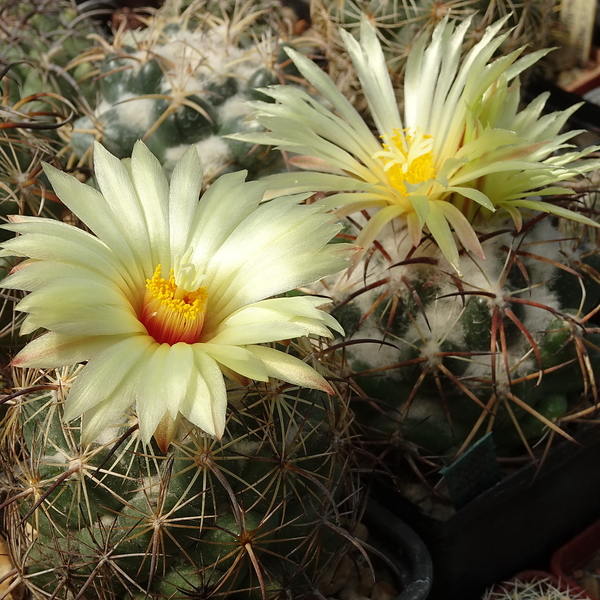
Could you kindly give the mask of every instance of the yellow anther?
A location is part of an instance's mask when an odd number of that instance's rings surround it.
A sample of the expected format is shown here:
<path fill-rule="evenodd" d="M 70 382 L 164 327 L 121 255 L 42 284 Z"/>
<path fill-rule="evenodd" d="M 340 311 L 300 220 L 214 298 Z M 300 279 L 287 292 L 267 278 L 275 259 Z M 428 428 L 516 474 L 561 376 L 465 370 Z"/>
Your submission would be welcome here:
<path fill-rule="evenodd" d="M 204 316 L 208 298 L 205 286 L 191 292 L 177 286 L 172 269 L 168 280 L 161 277 L 162 267 L 159 263 L 151 279 L 146 279 L 146 290 L 141 319 L 148 332 L 157 342 L 173 344 L 180 342 L 194 343 L 198 341 L 204 322 Z"/>
<path fill-rule="evenodd" d="M 435 168 L 432 147 L 432 137 L 423 133 L 419 130 L 411 133 L 407 130 L 401 132 L 396 128 L 388 139 L 389 143 L 383 143 L 383 151 L 375 153 L 374 157 L 382 160 L 390 185 L 400 192 L 405 198 L 408 194 L 406 184 L 418 184 L 426 182 L 435 177 Z"/>

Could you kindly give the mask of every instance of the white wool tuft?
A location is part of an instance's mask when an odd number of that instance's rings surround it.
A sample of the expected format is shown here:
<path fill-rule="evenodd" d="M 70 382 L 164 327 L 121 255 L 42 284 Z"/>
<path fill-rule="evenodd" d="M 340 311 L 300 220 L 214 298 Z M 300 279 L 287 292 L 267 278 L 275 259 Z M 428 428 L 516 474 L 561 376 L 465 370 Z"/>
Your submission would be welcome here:
<path fill-rule="evenodd" d="M 114 105 L 114 108 L 117 112 L 119 120 L 123 125 L 144 131 L 148 131 L 154 123 L 155 117 L 155 100 L 147 98 L 141 98 L 130 93 L 125 93 L 119 98 L 119 102 Z"/>
<path fill-rule="evenodd" d="M 249 105 L 247 96 L 240 94 L 236 94 L 225 101 L 219 108 L 218 114 L 220 122 L 224 123 L 230 120 L 251 114 L 253 110 Z"/>
<path fill-rule="evenodd" d="M 213 135 L 195 144 L 200 160 L 204 170 L 204 177 L 210 180 L 222 169 L 223 165 L 232 160 L 231 150 L 228 145 L 220 136 Z"/>

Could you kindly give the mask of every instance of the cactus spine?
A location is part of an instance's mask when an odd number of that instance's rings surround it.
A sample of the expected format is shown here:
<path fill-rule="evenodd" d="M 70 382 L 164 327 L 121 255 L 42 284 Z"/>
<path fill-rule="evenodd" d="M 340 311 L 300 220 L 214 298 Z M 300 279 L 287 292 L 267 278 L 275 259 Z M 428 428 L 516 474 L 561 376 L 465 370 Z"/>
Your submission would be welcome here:
<path fill-rule="evenodd" d="M 143 139 L 168 171 L 190 144 L 195 144 L 202 158 L 207 185 L 219 174 L 233 170 L 248 169 L 253 177 L 281 167 L 281 154 L 250 144 L 221 139 L 221 135 L 242 131 L 254 131 L 259 125 L 247 118 L 250 111 L 246 103 L 261 96 L 255 88 L 294 78 L 295 73 L 282 49 L 288 37 L 282 19 L 277 23 L 275 3 L 233 5 L 193 2 L 184 9 L 175 0 L 168 0 L 162 8 L 146 20 L 147 28 L 133 31 L 118 29 L 111 44 L 103 42 L 80 60 L 92 59 L 98 66 L 96 73 L 101 95 L 92 111 L 74 123 L 71 145 L 80 163 L 87 160 L 92 140 L 98 138 L 115 156 L 128 157 L 136 140 Z"/>
<path fill-rule="evenodd" d="M 193 598 L 220 595 L 244 598 L 300 597 L 313 589 L 343 554 L 344 543 L 355 523 L 358 499 L 351 471 L 351 455 L 347 449 L 350 413 L 344 400 L 271 382 L 251 389 L 233 385 L 230 392 L 231 407 L 225 436 L 219 441 L 189 426 L 166 455 L 138 443 L 134 418 L 86 447 L 79 445 L 79 428 L 61 422 L 63 400 L 78 368 L 66 368 L 45 374 L 32 371 L 19 372 L 21 393 L 13 399 L 2 425 L 2 467 L 6 477 L 5 528 L 19 574 L 34 598 Z"/>

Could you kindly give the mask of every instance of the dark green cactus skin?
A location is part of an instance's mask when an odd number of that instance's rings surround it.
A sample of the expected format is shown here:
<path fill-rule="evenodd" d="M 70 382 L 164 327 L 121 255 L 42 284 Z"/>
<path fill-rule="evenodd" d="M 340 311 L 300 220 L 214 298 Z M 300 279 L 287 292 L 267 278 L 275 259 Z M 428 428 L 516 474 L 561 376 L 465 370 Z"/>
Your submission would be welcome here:
<path fill-rule="evenodd" d="M 153 37 L 145 38 L 143 33 L 114 42 L 112 52 L 103 51 L 106 55 L 98 68 L 99 95 L 92 111 L 75 121 L 70 145 L 80 162 L 89 156 L 93 139 L 98 140 L 120 159 L 130 156 L 136 140 L 143 139 L 168 172 L 189 145 L 196 144 L 205 170 L 206 185 L 222 173 L 244 169 L 254 178 L 285 168 L 282 155 L 266 147 L 221 137 L 231 133 L 264 130 L 250 116 L 248 101 L 265 98 L 256 88 L 297 78 L 299 74 L 284 52 L 285 42 L 275 41 L 274 28 L 270 27 L 271 42 L 268 48 L 253 41 L 249 33 L 257 28 L 247 27 L 242 31 L 234 25 L 206 24 L 206 13 L 200 10 L 182 13 L 179 19 L 167 17 L 167 7 L 151 19 L 148 29 Z"/>
<path fill-rule="evenodd" d="M 364 13 L 377 28 L 378 34 L 394 85 L 401 88 L 408 52 L 417 37 L 433 30 L 436 25 L 446 17 L 460 21 L 471 17 L 471 23 L 465 37 L 464 51 L 468 50 L 480 40 L 484 29 L 502 17 L 509 16 L 502 30 L 508 34 L 499 52 L 506 54 L 526 46 L 525 53 L 561 44 L 556 41 L 557 34 L 560 30 L 558 0 L 442 0 L 311 0 L 311 11 L 313 28 L 323 39 L 322 45 L 328 59 L 328 68 L 335 80 L 341 79 L 348 88 L 347 93 L 360 99 L 360 92 L 347 73 L 350 62 L 338 32 L 341 27 L 359 39 L 360 20 Z M 539 71 L 543 68 L 546 78 L 553 76 L 551 61 L 538 64 L 535 69 Z"/>
<path fill-rule="evenodd" d="M 2 11 L 3 26 L 0 32 L 1 54 L 3 66 L 12 65 L 11 71 L 12 85 L 6 88 L 12 105 L 25 97 L 43 93 L 53 93 L 61 96 L 70 101 L 75 105 L 84 98 L 90 99 L 94 96 L 89 85 L 79 85 L 92 66 L 88 64 L 82 64 L 71 72 L 66 69 L 72 60 L 77 58 L 89 48 L 92 43 L 87 39 L 88 35 L 99 34 L 99 29 L 93 21 L 78 10 L 76 5 L 68 0 L 50 0 L 34 8 L 30 2 L 8 2 Z"/>
<path fill-rule="evenodd" d="M 193 428 L 164 455 L 152 447 L 143 448 L 133 433 L 120 445 L 114 440 L 80 447 L 78 425 L 62 423 L 62 397 L 73 375 L 66 369 L 41 382 L 54 388 L 23 395 L 4 417 L 2 454 L 10 501 L 5 510 L 5 525 L 14 555 L 21 560 L 17 567 L 34 598 L 195 598 L 214 595 L 242 598 L 302 597 L 343 554 L 348 529 L 353 528 L 357 505 L 350 468 L 351 458 L 347 444 L 349 414 L 346 405 L 321 393 L 294 388 L 280 389 L 273 384 L 233 390 L 234 406 L 230 409 L 226 431 L 220 442 Z"/>
<path fill-rule="evenodd" d="M 600 371 L 600 341 L 593 312 L 600 300 L 600 257 L 596 248 L 561 237 L 559 231 L 543 224 L 520 236 L 506 233 L 485 242 L 486 261 L 463 258 L 463 278 L 449 271 L 431 248 L 414 250 L 407 265 L 395 254 L 389 261 L 396 266 L 387 268 L 384 262 L 356 276 L 357 284 L 342 292 L 330 289 L 339 307 L 332 312 L 340 321 L 352 343 L 345 348 L 356 397 L 352 405 L 366 438 L 387 448 L 392 440 L 410 443 L 421 454 L 436 458 L 442 466 L 491 429 L 499 456 L 519 455 L 552 429 L 551 425 L 593 405 Z M 382 237 L 382 250 L 390 252 L 394 240 Z"/>

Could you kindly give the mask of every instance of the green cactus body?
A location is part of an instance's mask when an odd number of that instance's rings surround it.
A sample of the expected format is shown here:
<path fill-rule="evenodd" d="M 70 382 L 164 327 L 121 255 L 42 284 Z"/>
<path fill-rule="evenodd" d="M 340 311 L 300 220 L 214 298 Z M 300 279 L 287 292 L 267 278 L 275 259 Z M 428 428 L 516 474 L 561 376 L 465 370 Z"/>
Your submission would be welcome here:
<path fill-rule="evenodd" d="M 93 139 L 98 139 L 114 154 L 120 157 L 129 157 L 136 139 L 143 139 L 169 172 L 176 161 L 191 144 L 195 144 L 203 162 L 207 184 L 221 173 L 246 168 L 252 177 L 282 168 L 281 154 L 249 144 L 220 138 L 225 134 L 256 129 L 256 125 L 249 117 L 251 110 L 247 103 L 258 95 L 255 88 L 281 81 L 289 77 L 289 67 L 279 64 L 288 60 L 270 27 L 261 42 L 252 41 L 248 29 L 265 8 L 256 8 L 240 22 L 209 15 L 198 4 L 173 17 L 175 2 L 167 2 L 164 8 L 150 19 L 147 29 L 125 32 L 117 35 L 111 49 L 102 50 L 106 55 L 99 68 L 100 97 L 94 112 L 74 122 L 71 145 L 79 160 L 86 157 Z"/>
<path fill-rule="evenodd" d="M 62 206 L 49 191 L 49 183 L 41 172 L 41 161 L 58 163 L 56 157 L 64 152 L 66 129 L 79 110 L 93 94 L 79 77 L 84 75 L 86 65 L 82 63 L 76 73 L 66 70 L 67 65 L 90 47 L 89 35 L 97 34 L 98 28 L 84 13 L 78 12 L 76 4 L 67 0 L 49 0 L 32 6 L 31 2 L 5 2 L 0 9 L 0 54 L 2 63 L 3 127 L 0 133 L 0 214 L 2 218 L 15 214 L 60 217 Z M 10 234 L 2 232 L 0 236 L 4 241 Z"/>
<path fill-rule="evenodd" d="M 501 48 L 503 55 L 527 45 L 527 52 L 550 47 L 559 28 L 557 8 L 559 4 L 558 0 L 515 1 L 511 0 L 365 0 L 312 0 L 311 5 L 313 28 L 321 40 L 320 45 L 325 49 L 329 63 L 328 68 L 333 78 L 351 94 L 356 94 L 356 86 L 348 70 L 349 60 L 338 33 L 338 28 L 343 28 L 359 38 L 360 16 L 365 13 L 371 22 L 377 26 L 379 38 L 395 85 L 400 86 L 409 50 L 415 38 L 425 32 L 432 31 L 435 26 L 447 16 L 459 20 L 471 18 L 471 23 L 467 32 L 465 50 L 476 44 L 487 26 L 505 16 L 511 15 L 503 28 L 508 34 Z"/>
<path fill-rule="evenodd" d="M 10 501 L 5 508 L 5 526 L 19 573 L 34 597 L 121 599 L 133 597 L 189 598 L 215 594 L 244 598 L 274 598 L 286 593 L 301 597 L 343 554 L 346 529 L 353 528 L 357 499 L 352 497 L 352 483 L 344 441 L 349 425 L 349 412 L 342 399 L 332 399 L 322 393 L 271 384 L 230 390 L 233 403 L 224 437 L 219 441 L 193 429 L 186 429 L 167 455 L 139 445 L 135 434 L 116 442 L 133 422 L 107 433 L 86 448 L 79 445 L 79 427 L 62 423 L 62 402 L 76 372 L 67 368 L 37 380 L 38 391 L 22 395 L 8 411 L 3 422 L 2 454 Z"/>
<path fill-rule="evenodd" d="M 57 94 L 76 104 L 83 98 L 82 93 L 89 92 L 86 98 L 91 100 L 92 94 L 87 86 L 81 86 L 78 78 L 84 76 L 91 66 L 82 63 L 74 75 L 65 70 L 68 64 L 90 48 L 90 43 L 86 36 L 100 33 L 93 21 L 80 12 L 74 2 L 67 0 L 51 0 L 33 10 L 30 2 L 10 2 L 2 12 L 3 27 L 0 33 L 0 40 L 3 48 L 2 57 L 4 65 L 13 63 L 11 70 L 15 84 L 8 89 L 12 104 L 28 96 L 51 93 Z M 41 101 L 36 107 L 40 110 L 49 110 Z"/>
<path fill-rule="evenodd" d="M 590 405 L 600 363 L 600 349 L 588 319 L 597 302 L 599 288 L 594 251 L 572 238 L 567 239 L 545 218 L 519 234 L 499 230 L 484 242 L 485 261 L 466 254 L 461 258 L 461 277 L 452 271 L 436 248 L 425 239 L 417 249 L 391 230 L 382 236 L 366 267 L 359 265 L 351 277 L 329 284 L 327 290 L 337 305 L 333 313 L 345 327 L 348 343 L 345 350 L 358 398 L 355 404 L 358 422 L 362 424 L 369 438 L 387 442 L 395 436 L 416 444 L 424 454 L 440 456 L 443 464 L 491 429 L 499 453 L 505 455 L 522 451 L 568 415 Z"/>

